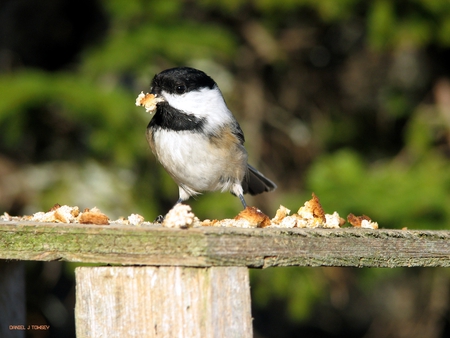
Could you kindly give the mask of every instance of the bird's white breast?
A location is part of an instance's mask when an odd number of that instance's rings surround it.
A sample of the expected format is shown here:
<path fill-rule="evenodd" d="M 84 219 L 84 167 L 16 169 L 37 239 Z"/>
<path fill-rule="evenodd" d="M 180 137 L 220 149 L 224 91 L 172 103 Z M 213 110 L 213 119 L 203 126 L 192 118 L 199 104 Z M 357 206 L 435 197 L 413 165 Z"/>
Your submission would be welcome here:
<path fill-rule="evenodd" d="M 154 142 L 153 146 L 155 154 L 161 163 L 178 184 L 184 185 L 197 192 L 205 191 L 224 190 L 230 190 L 233 184 L 242 180 L 247 166 L 247 154 L 242 146 L 234 143 L 229 147 L 225 148 L 221 148 L 211 142 L 207 136 L 203 134 L 190 131 L 174 131 L 163 129 L 158 129 L 153 134 L 153 138 Z"/>

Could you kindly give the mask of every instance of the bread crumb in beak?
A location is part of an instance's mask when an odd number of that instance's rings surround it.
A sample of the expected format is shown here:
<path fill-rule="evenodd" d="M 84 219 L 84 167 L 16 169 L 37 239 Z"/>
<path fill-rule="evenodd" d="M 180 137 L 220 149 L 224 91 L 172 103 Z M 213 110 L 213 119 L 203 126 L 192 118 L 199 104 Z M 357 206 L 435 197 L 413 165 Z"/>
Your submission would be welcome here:
<path fill-rule="evenodd" d="M 148 111 L 151 115 L 155 112 L 157 103 L 164 101 L 164 99 L 160 97 L 158 97 L 152 94 L 145 94 L 141 92 L 136 99 L 136 106 L 144 106 L 146 110 L 147 113 Z"/>

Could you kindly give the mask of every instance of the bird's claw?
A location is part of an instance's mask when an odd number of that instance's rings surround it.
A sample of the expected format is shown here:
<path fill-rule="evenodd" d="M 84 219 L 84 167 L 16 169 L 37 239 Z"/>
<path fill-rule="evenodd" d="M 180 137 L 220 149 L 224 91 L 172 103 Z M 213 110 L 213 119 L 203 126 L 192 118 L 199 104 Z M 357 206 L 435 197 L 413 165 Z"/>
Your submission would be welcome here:
<path fill-rule="evenodd" d="M 162 223 L 164 221 L 165 217 L 162 215 L 158 215 L 154 221 L 154 223 Z"/>

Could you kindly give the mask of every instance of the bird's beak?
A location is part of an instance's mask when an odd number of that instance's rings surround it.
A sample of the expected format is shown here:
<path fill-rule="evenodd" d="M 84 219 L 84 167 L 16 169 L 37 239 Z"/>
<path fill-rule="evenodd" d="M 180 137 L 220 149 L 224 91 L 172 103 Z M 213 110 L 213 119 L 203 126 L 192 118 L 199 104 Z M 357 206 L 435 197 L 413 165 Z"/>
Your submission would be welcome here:
<path fill-rule="evenodd" d="M 161 102 L 165 102 L 166 100 L 164 96 L 160 94 L 156 93 L 154 94 L 153 94 L 157 103 Z"/>

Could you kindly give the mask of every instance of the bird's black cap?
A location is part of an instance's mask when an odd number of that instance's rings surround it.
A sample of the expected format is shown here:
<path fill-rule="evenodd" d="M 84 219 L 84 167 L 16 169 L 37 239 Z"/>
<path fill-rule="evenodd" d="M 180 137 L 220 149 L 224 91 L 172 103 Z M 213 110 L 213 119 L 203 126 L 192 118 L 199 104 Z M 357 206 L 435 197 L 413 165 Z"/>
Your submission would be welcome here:
<path fill-rule="evenodd" d="M 151 92 L 154 94 L 159 94 L 163 91 L 172 94 L 181 94 L 192 91 L 199 90 L 203 88 L 208 88 L 212 89 L 216 84 L 214 80 L 202 71 L 188 67 L 178 67 L 174 68 L 168 69 L 154 76 L 151 85 Z"/>

